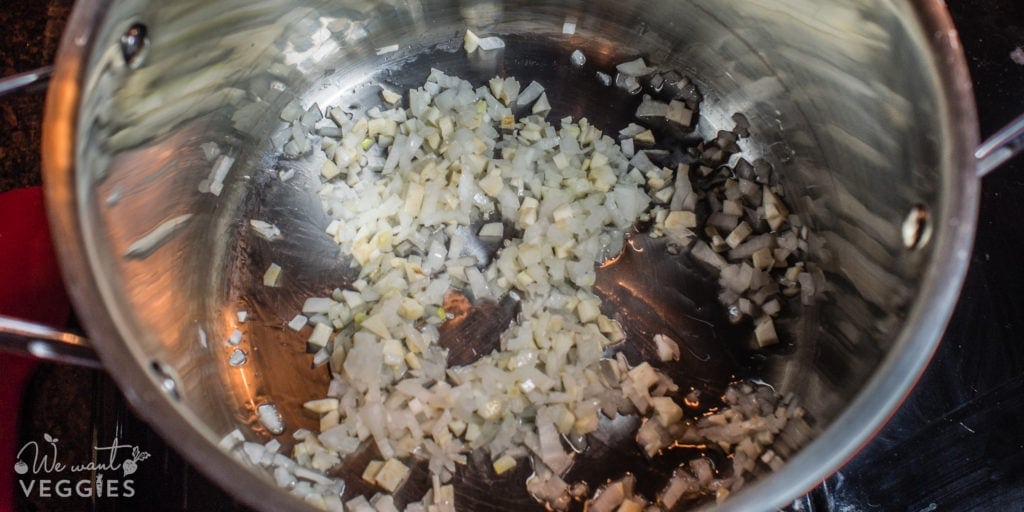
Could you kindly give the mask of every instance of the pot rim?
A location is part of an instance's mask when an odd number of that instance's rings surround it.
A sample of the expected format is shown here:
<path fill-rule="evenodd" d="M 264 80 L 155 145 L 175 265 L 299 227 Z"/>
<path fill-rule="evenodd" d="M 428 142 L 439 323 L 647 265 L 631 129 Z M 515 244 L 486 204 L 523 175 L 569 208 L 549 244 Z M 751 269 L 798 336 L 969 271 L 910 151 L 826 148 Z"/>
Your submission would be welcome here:
<path fill-rule="evenodd" d="M 79 317 L 91 339 L 104 368 L 118 370 L 109 372 L 135 412 L 151 426 L 189 462 L 232 496 L 251 507 L 263 510 L 309 510 L 309 506 L 289 493 L 281 491 L 271 479 L 241 468 L 241 462 L 218 446 L 219 436 L 205 427 L 196 416 L 171 397 L 131 350 L 120 350 L 118 342 L 125 320 L 105 307 L 104 286 L 96 277 L 90 261 L 97 261 L 97 253 L 88 241 L 88 224 L 82 222 L 85 201 L 75 182 L 75 155 L 79 108 L 87 72 L 85 65 L 97 42 L 97 31 L 114 0 L 81 0 L 75 3 L 59 45 L 54 70 L 48 89 L 44 116 L 42 144 L 42 170 L 47 213 L 65 284 Z"/>
<path fill-rule="evenodd" d="M 939 0 L 914 0 L 908 9 L 917 19 L 919 35 L 932 53 L 930 70 L 941 87 L 940 117 L 946 130 L 943 137 L 949 171 L 943 174 L 940 215 L 935 216 L 934 255 L 922 280 L 919 296 L 925 298 L 914 303 L 895 346 L 849 407 L 819 436 L 772 477 L 759 480 L 717 507 L 723 510 L 768 510 L 782 508 L 814 487 L 853 457 L 885 424 L 913 388 L 936 349 L 956 303 L 968 267 L 979 203 L 979 185 L 973 153 L 978 144 L 978 125 L 971 82 L 958 36 L 944 4 Z M 136 412 L 196 467 L 243 503 L 261 510 L 308 510 L 308 506 L 254 471 L 239 471 L 240 462 L 216 445 L 217 435 L 205 428 L 191 412 L 170 397 L 131 351 L 120 350 L 116 341 L 126 321 L 105 308 L 104 285 L 97 278 L 91 263 L 97 255 L 88 242 L 88 227 L 81 223 L 85 206 L 75 183 L 75 152 L 79 109 L 88 58 L 96 42 L 96 32 L 113 0 L 79 0 L 74 7 L 62 38 L 48 93 L 43 126 L 42 159 L 44 186 L 51 231 L 69 293 L 105 367 L 118 369 L 110 373 Z"/>
<path fill-rule="evenodd" d="M 723 503 L 715 510 L 775 510 L 788 505 L 837 472 L 878 434 L 911 392 L 937 349 L 957 302 L 968 268 L 974 240 L 980 199 L 980 178 L 974 152 L 979 143 L 978 123 L 972 83 L 959 37 L 945 4 L 938 0 L 915 0 L 909 8 L 918 21 L 919 36 L 932 52 L 931 71 L 941 88 L 940 116 L 946 131 L 941 140 L 948 143 L 943 149 L 950 168 L 943 176 L 939 215 L 934 216 L 935 237 L 931 240 L 933 256 L 930 260 L 915 301 L 907 316 L 899 336 L 881 364 L 851 404 L 825 430 L 770 478 L 761 479 Z"/>

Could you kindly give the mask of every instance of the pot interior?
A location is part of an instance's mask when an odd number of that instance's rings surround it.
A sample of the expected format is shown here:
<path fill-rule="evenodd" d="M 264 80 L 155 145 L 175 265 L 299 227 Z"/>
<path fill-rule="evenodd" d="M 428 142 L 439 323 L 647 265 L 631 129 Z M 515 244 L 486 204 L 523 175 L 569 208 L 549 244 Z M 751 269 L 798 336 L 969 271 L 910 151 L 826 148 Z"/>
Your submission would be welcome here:
<path fill-rule="evenodd" d="M 233 430 L 261 443 L 272 437 L 256 418 L 259 405 L 275 403 L 288 430 L 318 427 L 301 403 L 324 396 L 330 375 L 325 367 L 313 368 L 302 335 L 284 327 L 308 298 L 351 285 L 357 274 L 339 255 L 318 197 L 322 157 L 285 158 L 272 139 L 288 126 L 279 117 L 287 103 L 338 105 L 357 113 L 379 103 L 379 85 L 400 92 L 422 84 L 432 67 L 481 85 L 496 74 L 544 84 L 553 108 L 549 118 L 584 117 L 609 134 L 631 122 L 640 98 L 601 83 L 594 75 L 637 57 L 690 78 L 704 94 L 696 133 L 705 139 L 732 128 L 734 112 L 749 118 L 751 136 L 741 142 L 745 158 L 770 161 L 785 188 L 787 202 L 810 226 L 808 258 L 822 269 L 829 285 L 815 304 L 778 323 L 782 344 L 757 350 L 749 329 L 730 325 L 705 272 L 656 253 L 622 275 L 658 315 L 632 311 L 638 329 L 673 328 L 689 353 L 673 371 L 681 385 L 719 392 L 735 378 L 757 378 L 799 398 L 820 433 L 832 432 L 841 415 L 849 441 L 831 459 L 812 461 L 761 479 L 793 482 L 760 504 L 775 507 L 830 470 L 878 425 L 888 411 L 850 418 L 849 409 L 865 392 L 901 395 L 906 389 L 868 388 L 907 350 L 928 354 L 936 341 L 910 335 L 929 299 L 919 294 L 943 259 L 937 248 L 950 247 L 957 208 L 959 149 L 947 98 L 925 29 L 925 2 L 685 0 L 644 2 L 582 1 L 523 2 L 414 0 L 403 1 L 185 0 L 174 2 L 79 2 L 77 20 L 99 20 L 84 47 L 76 118 L 74 197 L 86 264 L 97 283 L 99 303 L 77 304 L 88 327 L 105 317 L 114 330 L 95 327 L 95 342 L 107 362 L 129 359 L 138 370 L 109 369 L 172 443 L 184 435 L 187 453 L 204 444 L 212 448 L 199 459 L 216 480 L 252 503 L 290 505 L 265 473 L 211 447 Z M 469 509 L 500 510 L 538 507 L 520 484 L 469 475 L 457 493 Z M 504 38 L 505 49 L 466 55 L 461 42 L 466 29 Z M 135 24 L 143 24 L 148 45 L 127 61 L 121 35 Z M 284 237 L 273 244 L 253 235 L 248 222 L 255 217 L 280 226 Z M 211 145 L 231 160 L 219 196 L 209 193 L 210 180 L 223 159 L 209 157 Z M 263 287 L 263 272 L 271 262 L 284 268 L 282 287 Z M 140 248 L 139 242 L 174 218 L 174 234 Z M 617 478 L 627 458 L 607 464 L 599 479 Z M 904 221 L 918 210 L 925 219 L 905 236 Z M 588 57 L 582 68 L 569 65 L 570 53 L 578 48 Z M 915 228 L 928 228 L 929 238 L 908 249 Z M 346 474 L 353 492 L 360 489 L 356 460 Z M 229 357 L 239 347 L 246 352 L 245 364 L 232 365 Z M 237 348 L 225 342 L 236 328 L 245 334 Z M 566 22 L 575 22 L 574 34 L 563 33 Z M 692 300 L 680 306 L 679 292 Z"/>

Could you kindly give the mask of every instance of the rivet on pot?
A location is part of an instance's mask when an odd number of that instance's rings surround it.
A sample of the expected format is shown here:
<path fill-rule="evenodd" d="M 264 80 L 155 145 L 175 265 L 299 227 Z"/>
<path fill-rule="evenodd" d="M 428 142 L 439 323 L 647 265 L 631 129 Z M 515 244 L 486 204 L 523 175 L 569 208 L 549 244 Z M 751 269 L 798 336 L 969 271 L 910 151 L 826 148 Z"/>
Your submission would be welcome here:
<path fill-rule="evenodd" d="M 284 421 L 275 404 L 271 403 L 265 403 L 258 406 L 257 410 L 260 422 L 272 435 L 281 435 L 285 430 Z"/>
<path fill-rule="evenodd" d="M 181 400 L 179 389 L 178 380 L 174 371 L 167 365 L 159 361 L 153 360 L 150 367 L 155 376 L 158 380 L 160 387 L 171 397 L 176 400 Z"/>
<path fill-rule="evenodd" d="M 916 205 L 912 209 L 904 221 L 902 227 L 902 235 L 904 246 L 910 250 L 916 250 L 925 246 L 931 237 L 932 229 L 928 212 L 923 205 Z"/>
<path fill-rule="evenodd" d="M 135 23 L 128 28 L 121 37 L 120 41 L 121 51 L 126 64 L 130 69 L 134 69 L 140 66 L 146 54 L 149 45 L 148 32 L 146 25 L 139 23 Z"/>

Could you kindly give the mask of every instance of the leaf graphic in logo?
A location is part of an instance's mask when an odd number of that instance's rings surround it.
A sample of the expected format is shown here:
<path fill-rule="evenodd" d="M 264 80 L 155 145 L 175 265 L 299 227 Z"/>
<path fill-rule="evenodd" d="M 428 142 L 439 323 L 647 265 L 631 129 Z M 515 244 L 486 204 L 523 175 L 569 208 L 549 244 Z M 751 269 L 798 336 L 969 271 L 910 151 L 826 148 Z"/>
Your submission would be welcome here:
<path fill-rule="evenodd" d="M 129 459 L 124 462 L 122 467 L 123 471 L 123 476 L 129 476 L 137 471 L 137 463 L 133 460 Z"/>
<path fill-rule="evenodd" d="M 134 446 L 132 452 L 132 458 L 138 460 L 140 450 L 138 446 Z"/>
<path fill-rule="evenodd" d="M 141 461 L 145 460 L 151 456 L 148 452 L 140 452 L 135 459 L 137 461 Z"/>
<path fill-rule="evenodd" d="M 29 470 L 29 466 L 24 461 L 18 461 L 14 466 L 14 470 L 17 474 L 22 475 L 26 474 Z"/>
<path fill-rule="evenodd" d="M 56 441 L 56 439 L 52 437 L 47 433 L 44 433 L 44 440 L 51 443 L 55 443 Z"/>

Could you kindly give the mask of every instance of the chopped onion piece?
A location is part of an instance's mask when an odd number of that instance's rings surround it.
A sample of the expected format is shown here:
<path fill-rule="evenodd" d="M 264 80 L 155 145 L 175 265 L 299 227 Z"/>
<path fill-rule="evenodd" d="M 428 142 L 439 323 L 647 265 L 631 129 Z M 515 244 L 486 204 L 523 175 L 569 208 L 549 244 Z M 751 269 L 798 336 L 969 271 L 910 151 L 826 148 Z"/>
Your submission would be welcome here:
<path fill-rule="evenodd" d="M 731 248 L 736 249 L 741 243 L 747 239 L 753 231 L 749 224 L 743 221 L 726 237 L 725 241 Z"/>
<path fill-rule="evenodd" d="M 517 466 L 517 460 L 509 455 L 507 454 L 494 461 L 492 465 L 496 475 L 501 475 Z"/>
<path fill-rule="evenodd" d="M 222 438 L 218 445 L 224 449 L 229 450 L 234 448 L 245 441 L 245 438 L 239 429 L 234 429 Z"/>
<path fill-rule="evenodd" d="M 763 203 L 765 210 L 765 218 L 773 231 L 778 231 L 786 220 L 789 214 L 788 210 L 774 193 L 766 185 L 763 189 Z"/>
<path fill-rule="evenodd" d="M 475 33 L 470 30 L 466 30 L 464 37 L 464 48 L 467 53 L 470 54 L 474 53 L 480 46 L 480 38 Z M 499 94 L 495 93 L 496 97 Z"/>
<path fill-rule="evenodd" d="M 626 91 L 630 94 L 637 94 L 643 89 L 637 77 L 621 73 L 616 74 L 614 81 L 616 86 Z"/>
<path fill-rule="evenodd" d="M 312 412 L 320 414 L 324 414 L 338 409 L 339 403 L 338 399 L 334 398 L 325 398 L 321 399 L 308 401 L 303 404 L 304 408 Z"/>
<path fill-rule="evenodd" d="M 501 238 L 504 233 L 504 227 L 502 223 L 498 222 L 494 222 L 483 225 L 477 234 L 481 238 Z"/>
<path fill-rule="evenodd" d="M 723 269 L 727 264 L 726 260 L 720 255 L 715 252 L 703 241 L 699 241 L 693 246 L 692 254 L 699 260 L 719 270 Z"/>
<path fill-rule="evenodd" d="M 494 36 L 487 37 L 479 39 L 479 49 L 486 51 L 490 51 L 500 49 L 505 47 L 505 43 L 500 37 Z"/>
<path fill-rule="evenodd" d="M 648 95 L 644 95 L 643 100 L 639 106 L 635 114 L 638 119 L 647 121 L 659 118 L 664 118 L 667 116 L 669 109 L 669 105 L 663 102 L 654 99 Z"/>
<path fill-rule="evenodd" d="M 333 161 L 328 159 L 324 161 L 323 165 L 321 167 L 321 175 L 325 180 L 330 180 L 342 174 L 341 168 Z"/>
<path fill-rule="evenodd" d="M 220 147 L 214 142 L 210 141 L 200 145 L 200 149 L 202 149 L 205 159 L 208 161 L 212 160 L 221 154 Z"/>
<path fill-rule="evenodd" d="M 522 107 L 531 104 L 539 98 L 544 91 L 544 87 L 535 81 L 532 81 L 527 87 L 520 92 L 516 101 L 517 106 Z"/>
<path fill-rule="evenodd" d="M 281 238 L 281 232 L 278 227 L 270 223 L 261 220 L 251 219 L 249 222 L 254 231 L 262 238 L 269 241 L 274 241 Z"/>
<path fill-rule="evenodd" d="M 370 499 L 370 504 L 375 512 L 400 512 L 394 503 L 394 498 L 389 495 L 383 495 L 379 494 Z"/>
<path fill-rule="evenodd" d="M 301 309 L 303 314 L 310 315 L 329 312 L 336 303 L 333 299 L 325 297 L 312 297 L 306 299 Z"/>
<path fill-rule="evenodd" d="M 763 348 L 764 347 L 776 344 L 779 340 L 775 330 L 774 323 L 771 318 L 766 316 L 757 321 L 755 328 L 755 335 L 758 345 Z"/>
<path fill-rule="evenodd" d="M 228 173 L 232 167 L 235 161 L 234 157 L 226 155 L 222 155 L 217 158 L 208 178 L 200 183 L 199 188 L 200 192 L 208 192 L 216 196 L 220 195 L 223 189 L 223 183 Z"/>
<path fill-rule="evenodd" d="M 319 323 L 315 325 L 308 341 L 311 345 L 318 347 L 324 347 L 329 340 L 330 336 L 334 331 L 327 324 Z"/>
<path fill-rule="evenodd" d="M 343 509 L 352 512 L 377 512 L 375 508 L 371 505 L 365 496 L 359 495 L 346 502 Z"/>
<path fill-rule="evenodd" d="M 693 211 L 672 211 L 667 216 L 665 220 L 665 225 L 667 229 L 687 228 L 691 229 L 697 227 L 697 218 Z"/>
<path fill-rule="evenodd" d="M 573 65 L 577 67 L 582 67 L 586 62 L 586 57 L 583 52 L 577 49 L 572 52 L 570 56 L 570 60 Z"/>
<path fill-rule="evenodd" d="M 381 95 L 384 101 L 391 105 L 395 105 L 399 103 L 402 99 L 402 95 L 392 91 L 385 87 L 381 87 Z"/>
<path fill-rule="evenodd" d="M 693 119 L 694 115 L 693 111 L 688 108 L 685 103 L 677 100 L 674 100 L 669 103 L 664 117 L 669 122 L 681 128 L 690 128 L 693 124 Z"/>
<path fill-rule="evenodd" d="M 271 263 L 265 272 L 262 279 L 264 286 L 270 287 L 274 287 L 278 286 L 280 275 L 282 271 L 281 267 L 275 263 Z"/>
<path fill-rule="evenodd" d="M 398 490 L 406 481 L 410 473 L 410 469 L 400 461 L 392 458 L 386 461 L 375 476 L 375 483 L 385 490 L 392 493 Z"/>
<path fill-rule="evenodd" d="M 678 345 L 674 340 L 667 336 L 662 334 L 656 334 L 654 337 L 654 341 L 656 346 L 659 359 L 664 362 L 679 360 L 680 355 L 680 350 Z"/>
<path fill-rule="evenodd" d="M 632 77 L 643 77 L 651 74 L 658 70 L 656 68 L 647 66 L 643 58 L 637 58 L 637 59 L 619 64 L 616 66 L 616 70 L 625 75 Z"/>
<path fill-rule="evenodd" d="M 551 110 L 551 106 L 548 100 L 546 93 L 541 93 L 540 97 L 534 104 L 532 108 L 532 114 L 545 114 Z"/>
<path fill-rule="evenodd" d="M 166 242 L 191 219 L 192 214 L 184 214 L 168 220 L 164 222 L 131 244 L 125 251 L 125 257 L 131 259 L 143 259 L 147 257 Z"/>
<path fill-rule="evenodd" d="M 305 327 L 309 319 L 305 315 L 298 314 L 289 321 L 288 326 L 292 331 L 298 331 Z"/>

